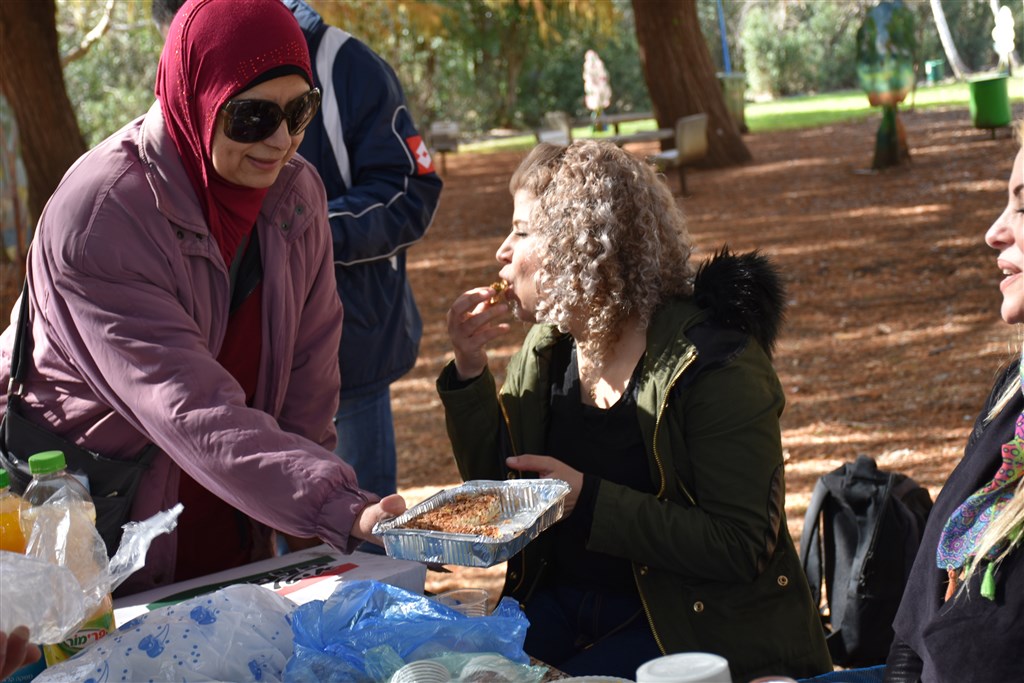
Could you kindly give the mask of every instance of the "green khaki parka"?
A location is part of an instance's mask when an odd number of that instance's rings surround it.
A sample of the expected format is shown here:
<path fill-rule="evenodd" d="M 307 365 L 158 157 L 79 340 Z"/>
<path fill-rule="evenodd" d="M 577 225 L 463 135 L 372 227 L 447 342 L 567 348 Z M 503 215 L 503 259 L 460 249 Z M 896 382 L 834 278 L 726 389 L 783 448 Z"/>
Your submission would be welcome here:
<path fill-rule="evenodd" d="M 663 653 L 702 651 L 724 655 L 737 682 L 768 674 L 806 677 L 832 670 L 821 623 L 786 524 L 783 459 L 779 419 L 784 406 L 783 392 L 766 349 L 751 335 L 720 324 L 710 311 L 680 298 L 661 307 L 651 321 L 638 392 L 638 416 L 657 496 L 602 480 L 598 490 L 587 548 L 629 559 L 650 626 Z M 453 363 L 444 369 L 436 384 L 445 408 L 448 432 L 461 475 L 466 481 L 519 476 L 503 464 L 509 454 L 545 454 L 551 348 L 561 333 L 549 325 L 535 325 L 509 364 L 500 395 L 489 370 L 466 386 L 457 382 Z M 544 533 L 508 562 L 504 593 L 524 603 L 546 579 L 548 540 Z"/>

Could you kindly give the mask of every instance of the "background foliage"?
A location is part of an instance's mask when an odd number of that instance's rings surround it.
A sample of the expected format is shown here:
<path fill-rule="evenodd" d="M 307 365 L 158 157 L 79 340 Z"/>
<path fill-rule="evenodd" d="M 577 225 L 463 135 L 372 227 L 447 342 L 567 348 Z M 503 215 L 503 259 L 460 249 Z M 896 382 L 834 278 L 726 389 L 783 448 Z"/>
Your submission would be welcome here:
<path fill-rule="evenodd" d="M 398 73 L 420 126 L 437 118 L 455 119 L 468 131 L 486 131 L 496 127 L 526 129 L 537 126 L 545 111 L 562 110 L 583 121 L 588 114 L 583 102 L 582 64 L 586 49 L 596 49 L 609 71 L 613 99 L 609 111 L 649 110 L 650 105 L 639 57 L 630 0 L 407 0 L 398 3 L 375 0 L 311 0 L 328 21 L 348 31 L 380 53 Z M 873 0 L 723 0 L 727 44 L 733 70 L 747 72 L 748 97 L 786 96 L 857 88 L 855 34 Z M 91 146 L 146 110 L 153 101 L 153 84 L 162 41 L 150 18 L 149 0 L 57 0 L 62 54 L 72 54 L 109 9 L 111 22 L 105 33 L 80 57 L 68 62 L 65 71 L 66 85 L 86 141 Z M 972 71 L 986 70 L 997 64 L 990 34 L 995 22 L 987 0 L 941 0 L 959 52 Z M 904 0 L 916 17 L 919 79 L 926 59 L 944 59 L 927 0 Z M 702 30 L 718 69 L 725 65 L 715 0 L 697 0 Z M 1015 5 L 1018 54 L 1024 39 L 1024 23 Z"/>

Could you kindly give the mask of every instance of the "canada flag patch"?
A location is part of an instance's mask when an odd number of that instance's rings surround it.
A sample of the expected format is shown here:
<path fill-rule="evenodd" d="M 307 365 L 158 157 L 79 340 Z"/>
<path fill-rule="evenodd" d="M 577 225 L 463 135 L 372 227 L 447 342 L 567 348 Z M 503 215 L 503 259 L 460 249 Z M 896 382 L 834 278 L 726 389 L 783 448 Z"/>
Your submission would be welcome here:
<path fill-rule="evenodd" d="M 428 148 L 421 136 L 417 135 L 406 138 L 406 142 L 412 154 L 416 161 L 417 169 L 417 175 L 422 175 L 436 172 L 435 171 L 432 158 Z"/>

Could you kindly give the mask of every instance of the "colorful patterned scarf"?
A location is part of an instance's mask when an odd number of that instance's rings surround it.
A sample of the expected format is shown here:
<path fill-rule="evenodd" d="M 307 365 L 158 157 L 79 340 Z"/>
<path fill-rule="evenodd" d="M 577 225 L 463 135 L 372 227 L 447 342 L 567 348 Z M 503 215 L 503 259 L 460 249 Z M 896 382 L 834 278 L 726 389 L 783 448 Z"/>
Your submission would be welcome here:
<path fill-rule="evenodd" d="M 1024 412 L 1017 418 L 1013 439 L 1002 446 L 1002 464 L 991 481 L 969 497 L 956 509 L 947 522 L 940 537 L 936 557 L 937 566 L 950 572 L 951 579 L 955 579 L 956 570 L 964 570 L 974 558 L 978 541 L 992 522 L 1013 497 L 1017 482 L 1024 474 Z M 983 559 L 989 561 L 982 584 L 982 596 L 994 599 L 994 567 L 991 563 L 1005 547 L 1005 541 L 991 549 Z"/>

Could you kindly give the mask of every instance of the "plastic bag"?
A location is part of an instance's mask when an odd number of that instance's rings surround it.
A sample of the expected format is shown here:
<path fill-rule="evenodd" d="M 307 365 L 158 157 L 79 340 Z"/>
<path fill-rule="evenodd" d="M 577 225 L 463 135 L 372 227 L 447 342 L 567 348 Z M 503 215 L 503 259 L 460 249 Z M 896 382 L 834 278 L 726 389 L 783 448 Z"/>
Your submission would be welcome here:
<path fill-rule="evenodd" d="M 438 662 L 445 666 L 455 683 L 476 683 L 485 681 L 491 683 L 539 683 L 548 674 L 549 668 L 543 665 L 528 665 L 515 663 L 500 655 L 492 653 L 450 653 L 427 661 Z"/>
<path fill-rule="evenodd" d="M 453 653 L 495 653 L 515 663 L 528 664 L 529 658 L 522 649 L 529 623 L 516 602 L 509 598 L 503 599 L 489 617 L 468 617 L 421 595 L 375 581 L 343 582 L 326 601 L 312 601 L 298 607 L 292 614 L 295 653 L 286 666 L 284 679 L 287 683 L 352 682 L 363 683 L 385 681 L 403 664 Z"/>
<path fill-rule="evenodd" d="M 82 585 L 70 569 L 34 557 L 0 551 L 0 629 L 8 633 L 19 625 L 28 626 L 34 643 L 58 643 L 75 631 L 87 615 L 95 611 L 102 600 L 143 564 L 151 541 L 158 535 L 172 531 L 183 507 L 179 504 L 144 521 L 125 524 L 121 544 L 115 556 L 99 570 L 88 574 L 88 585 Z M 32 538 L 55 538 L 55 548 L 67 548 L 66 531 L 70 526 L 66 517 L 56 516 L 43 520 L 33 528 Z M 77 547 L 86 553 L 93 551 L 105 560 L 106 554 L 102 538 L 91 526 L 92 538 L 74 540 Z"/>
<path fill-rule="evenodd" d="M 86 617 L 86 596 L 74 574 L 67 567 L 54 565 L 45 560 L 0 550 L 0 611 L 0 630 L 9 633 L 19 625 L 27 625 L 35 642 L 44 643 L 58 642 L 75 629 Z"/>
<path fill-rule="evenodd" d="M 276 683 L 281 682 L 284 667 L 292 653 L 292 633 L 289 616 L 296 605 L 266 588 L 240 583 L 141 615 L 123 625 L 115 632 L 88 647 L 73 658 L 47 669 L 34 680 L 38 683 L 65 681 L 216 681 Z"/>

